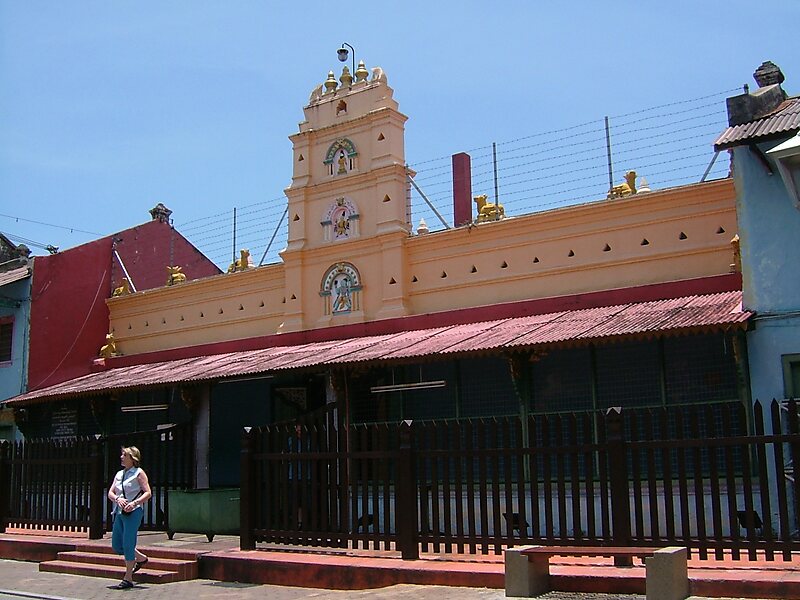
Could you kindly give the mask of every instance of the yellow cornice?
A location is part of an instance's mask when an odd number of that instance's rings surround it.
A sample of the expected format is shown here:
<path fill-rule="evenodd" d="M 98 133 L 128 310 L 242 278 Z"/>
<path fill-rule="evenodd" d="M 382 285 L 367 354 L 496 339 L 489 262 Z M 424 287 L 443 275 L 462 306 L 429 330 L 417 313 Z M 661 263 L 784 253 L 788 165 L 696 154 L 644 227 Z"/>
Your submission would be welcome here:
<path fill-rule="evenodd" d="M 351 172 L 346 178 L 334 178 L 326 181 L 295 187 L 288 187 L 284 191 L 287 196 L 296 196 L 298 201 L 308 201 L 313 200 L 315 196 L 342 196 L 356 188 L 370 186 L 382 178 L 390 180 L 401 173 L 405 178 L 405 165 L 396 162 L 375 168 L 365 172 Z"/>

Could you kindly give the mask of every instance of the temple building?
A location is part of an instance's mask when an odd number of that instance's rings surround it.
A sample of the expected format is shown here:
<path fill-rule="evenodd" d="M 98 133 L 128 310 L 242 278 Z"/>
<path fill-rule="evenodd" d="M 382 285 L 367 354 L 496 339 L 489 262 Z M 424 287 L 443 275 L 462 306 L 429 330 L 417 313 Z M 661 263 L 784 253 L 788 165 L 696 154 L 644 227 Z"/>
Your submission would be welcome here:
<path fill-rule="evenodd" d="M 737 197 L 732 178 L 636 193 L 636 176 L 611 190 L 598 190 L 596 201 L 532 214 L 514 214 L 484 197 L 472 198 L 467 154 L 453 156 L 455 224 L 440 232 L 412 227 L 410 188 L 414 174 L 406 165 L 403 115 L 382 68 L 367 70 L 362 62 L 352 75 L 346 67 L 338 81 L 332 72 L 311 94 L 298 130 L 292 136 L 292 182 L 286 190 L 289 239 L 279 262 L 254 268 L 245 250 L 227 273 L 197 278 L 185 266 L 186 282 L 107 297 L 108 329 L 115 347 L 93 362 L 90 373 L 31 391 L 8 404 L 26 412 L 24 434 L 35 437 L 54 436 L 52 414 L 72 406 L 81 420 L 79 431 L 109 434 L 151 429 L 170 423 L 191 422 L 194 427 L 198 487 L 237 485 L 240 428 L 304 418 L 331 411 L 347 424 L 597 410 L 612 406 L 635 407 L 704 404 L 712 408 L 751 402 L 745 341 L 752 313 L 742 307 L 742 282 L 737 251 Z"/>

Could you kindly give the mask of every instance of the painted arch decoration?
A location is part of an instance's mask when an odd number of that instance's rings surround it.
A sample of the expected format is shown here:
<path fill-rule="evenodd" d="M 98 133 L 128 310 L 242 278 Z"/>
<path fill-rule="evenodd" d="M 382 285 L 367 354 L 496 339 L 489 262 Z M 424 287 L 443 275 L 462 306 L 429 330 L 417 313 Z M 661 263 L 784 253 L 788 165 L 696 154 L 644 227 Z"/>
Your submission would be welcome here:
<path fill-rule="evenodd" d="M 348 138 L 342 138 L 332 143 L 327 152 L 323 163 L 328 166 L 330 175 L 343 175 L 355 169 L 357 152 L 354 144 Z"/>
<path fill-rule="evenodd" d="M 324 315 L 345 314 L 361 310 L 361 297 L 362 285 L 360 275 L 355 266 L 347 262 L 341 262 L 333 265 L 327 270 L 323 278 L 320 293 L 324 303 Z"/>
<path fill-rule="evenodd" d="M 326 211 L 321 222 L 323 230 L 323 239 L 327 242 L 359 237 L 359 213 L 356 205 L 350 198 L 340 197 L 334 200 L 329 206 Z"/>

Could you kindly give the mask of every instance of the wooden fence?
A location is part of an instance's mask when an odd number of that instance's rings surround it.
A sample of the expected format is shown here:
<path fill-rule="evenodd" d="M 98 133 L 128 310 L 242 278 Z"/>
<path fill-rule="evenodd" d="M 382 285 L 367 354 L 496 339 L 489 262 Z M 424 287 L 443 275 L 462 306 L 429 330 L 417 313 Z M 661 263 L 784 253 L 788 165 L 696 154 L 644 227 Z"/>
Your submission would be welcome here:
<path fill-rule="evenodd" d="M 102 438 L 72 438 L 60 440 L 34 440 L 0 444 L 0 531 L 8 528 L 87 533 L 91 539 L 98 539 L 111 527 L 110 512 L 111 507 L 106 498 L 109 483 L 120 466 L 121 445 L 136 446 L 140 449 L 154 496 L 145 506 L 144 529 L 167 529 L 167 489 L 184 489 L 192 487 L 193 459 L 192 428 L 187 424 L 156 431 L 111 436 Z"/>
<path fill-rule="evenodd" d="M 330 422 L 296 428 L 284 425 L 253 429 L 243 434 L 241 546 L 247 550 L 262 542 L 400 550 L 405 558 L 415 558 L 420 552 L 497 553 L 507 546 L 531 543 L 554 545 L 684 545 L 701 557 L 755 558 L 757 552 L 788 559 L 799 548 L 798 517 L 800 442 L 796 403 L 771 402 L 765 415 L 759 402 L 750 415 L 740 403 L 652 410 L 610 410 L 605 414 L 531 416 L 528 420 L 508 419 L 364 425 L 349 428 Z"/>

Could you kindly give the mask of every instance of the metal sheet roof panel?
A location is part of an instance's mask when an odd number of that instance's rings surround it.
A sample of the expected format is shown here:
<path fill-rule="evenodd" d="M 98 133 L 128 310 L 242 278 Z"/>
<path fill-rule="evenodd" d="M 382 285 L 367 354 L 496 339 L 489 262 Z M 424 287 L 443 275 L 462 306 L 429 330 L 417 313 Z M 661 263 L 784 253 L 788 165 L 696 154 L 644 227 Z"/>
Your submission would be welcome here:
<path fill-rule="evenodd" d="M 437 355 L 497 350 L 530 348 L 539 345 L 625 336 L 743 325 L 753 314 L 742 309 L 741 291 L 567 311 L 388 334 L 227 353 L 116 368 L 88 375 L 16 397 L 7 402 L 15 403 L 101 393 L 107 391 L 216 380 L 298 368 L 341 365 L 382 360 L 399 360 Z"/>

